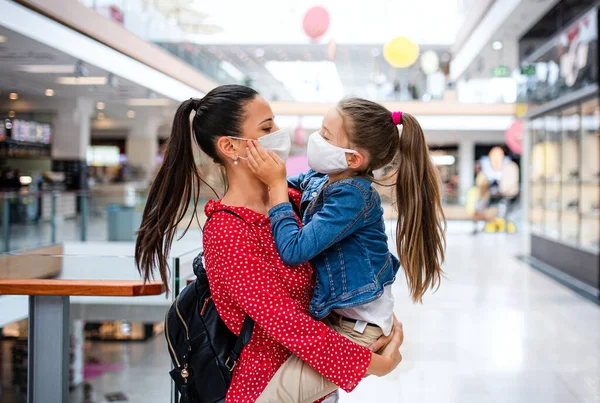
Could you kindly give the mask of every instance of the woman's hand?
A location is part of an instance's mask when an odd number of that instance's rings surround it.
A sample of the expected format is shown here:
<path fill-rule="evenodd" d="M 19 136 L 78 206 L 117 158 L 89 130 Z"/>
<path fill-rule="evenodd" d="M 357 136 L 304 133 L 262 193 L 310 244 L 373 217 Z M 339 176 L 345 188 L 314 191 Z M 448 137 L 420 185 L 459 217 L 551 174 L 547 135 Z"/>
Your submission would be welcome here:
<path fill-rule="evenodd" d="M 396 368 L 402 360 L 402 356 L 400 353 L 399 349 L 403 342 L 404 336 L 402 324 L 395 319 L 395 322 L 392 334 L 392 339 L 383 350 L 380 355 L 373 353 L 370 364 L 367 370 L 367 374 L 375 375 L 380 377 L 388 374 Z"/>
<path fill-rule="evenodd" d="M 286 169 L 285 164 L 283 160 L 273 152 L 265 150 L 258 142 L 252 141 L 248 141 L 247 155 L 250 169 L 263 183 L 272 188 L 279 186 L 285 186 L 287 190 Z"/>
<path fill-rule="evenodd" d="M 381 349 L 389 344 L 393 338 L 394 334 L 393 331 L 387 336 L 382 336 L 369 346 L 369 348 L 371 351 L 376 353 L 380 351 Z M 399 326 L 402 330 L 402 325 L 400 321 L 399 323 L 394 313 L 394 322 L 393 329 Z M 401 345 L 404 337 L 403 332 L 401 329 L 402 333 L 402 338 Z"/>

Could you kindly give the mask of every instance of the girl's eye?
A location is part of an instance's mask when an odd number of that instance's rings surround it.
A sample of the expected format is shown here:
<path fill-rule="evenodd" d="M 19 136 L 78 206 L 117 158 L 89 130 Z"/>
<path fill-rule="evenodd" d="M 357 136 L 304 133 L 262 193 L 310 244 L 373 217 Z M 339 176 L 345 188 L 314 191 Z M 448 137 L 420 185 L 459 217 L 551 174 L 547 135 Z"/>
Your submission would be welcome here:
<path fill-rule="evenodd" d="M 263 131 L 267 132 L 265 133 L 270 133 L 272 129 L 272 127 L 268 127 L 270 128 L 264 128 Z"/>

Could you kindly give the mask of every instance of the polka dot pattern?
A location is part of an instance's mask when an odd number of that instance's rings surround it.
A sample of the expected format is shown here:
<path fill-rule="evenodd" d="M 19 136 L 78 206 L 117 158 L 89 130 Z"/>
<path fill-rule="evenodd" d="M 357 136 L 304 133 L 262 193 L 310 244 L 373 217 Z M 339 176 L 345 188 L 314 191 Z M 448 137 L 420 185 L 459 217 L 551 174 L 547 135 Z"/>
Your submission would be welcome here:
<path fill-rule="evenodd" d="M 207 215 L 214 214 L 205 227 L 203 240 L 207 273 L 215 305 L 224 322 L 234 333 L 239 334 L 245 315 L 250 315 L 256 322 L 251 340 L 244 349 L 233 376 L 233 380 L 227 396 L 227 403 L 254 402 L 277 370 L 293 352 L 345 391 L 353 390 L 365 374 L 371 358 L 371 352 L 334 332 L 322 323 L 311 318 L 308 310 L 314 287 L 313 269 L 309 263 L 294 267 L 284 266 L 276 250 L 268 217 L 245 208 L 225 206 L 218 201 L 209 201 L 204 209 Z M 245 222 L 230 214 L 218 211 L 224 209 L 232 210 L 244 218 Z M 298 193 L 293 193 L 293 199 L 298 199 Z"/>

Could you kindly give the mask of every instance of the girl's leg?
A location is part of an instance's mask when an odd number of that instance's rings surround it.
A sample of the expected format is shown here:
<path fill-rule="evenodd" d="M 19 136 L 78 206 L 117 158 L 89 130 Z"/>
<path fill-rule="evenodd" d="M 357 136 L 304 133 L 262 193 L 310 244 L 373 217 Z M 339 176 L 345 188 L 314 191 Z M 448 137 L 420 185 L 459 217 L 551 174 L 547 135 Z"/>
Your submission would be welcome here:
<path fill-rule="evenodd" d="M 279 369 L 255 403 L 311 403 L 333 393 L 338 387 L 296 356 L 292 355 Z M 369 346 L 382 335 L 381 329 L 374 326 L 368 326 L 363 333 L 355 332 L 353 323 L 342 320 L 334 315 L 333 319 L 326 321 L 327 325 L 338 333 L 363 346 Z"/>
<path fill-rule="evenodd" d="M 278 370 L 265 389 L 256 401 L 256 403 L 311 403 L 332 393 L 339 388 L 320 374 L 309 365 L 293 354 Z"/>

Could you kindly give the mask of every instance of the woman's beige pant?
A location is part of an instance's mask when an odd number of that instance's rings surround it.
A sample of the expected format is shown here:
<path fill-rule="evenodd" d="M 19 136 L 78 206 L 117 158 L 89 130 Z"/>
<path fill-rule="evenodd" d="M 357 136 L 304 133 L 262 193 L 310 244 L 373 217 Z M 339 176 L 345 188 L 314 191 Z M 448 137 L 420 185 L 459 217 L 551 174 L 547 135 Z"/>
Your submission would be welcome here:
<path fill-rule="evenodd" d="M 338 387 L 323 376 L 309 365 L 293 354 L 279 369 L 269 383 L 266 388 L 256 401 L 256 403 L 311 403 L 336 391 Z M 326 324 L 335 331 L 362 346 L 369 346 L 382 335 L 382 330 L 378 327 L 370 325 L 366 327 L 364 333 L 360 333 L 354 330 L 354 323 L 342 319 L 336 316 L 332 316 L 326 319 Z"/>

